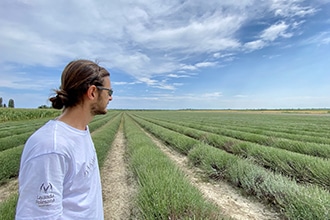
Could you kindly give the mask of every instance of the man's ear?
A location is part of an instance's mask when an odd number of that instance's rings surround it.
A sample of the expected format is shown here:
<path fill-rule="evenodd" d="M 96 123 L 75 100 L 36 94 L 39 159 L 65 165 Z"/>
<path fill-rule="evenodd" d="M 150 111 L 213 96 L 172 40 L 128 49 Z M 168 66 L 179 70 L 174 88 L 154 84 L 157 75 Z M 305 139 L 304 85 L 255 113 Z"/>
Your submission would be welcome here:
<path fill-rule="evenodd" d="M 96 98 L 97 94 L 97 89 L 95 85 L 91 85 L 88 89 L 87 91 L 87 95 L 88 99 L 93 100 Z"/>

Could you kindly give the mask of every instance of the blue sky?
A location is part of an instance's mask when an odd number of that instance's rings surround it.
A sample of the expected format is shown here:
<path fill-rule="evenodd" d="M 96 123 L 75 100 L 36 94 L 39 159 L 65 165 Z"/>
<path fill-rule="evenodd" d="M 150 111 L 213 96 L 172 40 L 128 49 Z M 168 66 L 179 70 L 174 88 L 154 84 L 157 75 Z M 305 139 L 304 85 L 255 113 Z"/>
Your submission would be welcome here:
<path fill-rule="evenodd" d="M 123 0 L 119 1 L 97 0 L 59 0 L 55 1 L 35 0 L 1 0 L 0 5 L 0 96 L 5 104 L 10 99 L 14 99 L 16 108 L 36 108 L 41 105 L 50 105 L 48 101 L 53 89 L 60 87 L 60 76 L 65 65 L 72 60 L 82 58 L 97 61 L 111 72 L 111 80 L 114 91 L 113 100 L 108 107 L 119 109 L 217 109 L 330 108 L 330 0 L 256 0 L 228 1 L 210 0 L 206 1 L 190 0 Z"/>

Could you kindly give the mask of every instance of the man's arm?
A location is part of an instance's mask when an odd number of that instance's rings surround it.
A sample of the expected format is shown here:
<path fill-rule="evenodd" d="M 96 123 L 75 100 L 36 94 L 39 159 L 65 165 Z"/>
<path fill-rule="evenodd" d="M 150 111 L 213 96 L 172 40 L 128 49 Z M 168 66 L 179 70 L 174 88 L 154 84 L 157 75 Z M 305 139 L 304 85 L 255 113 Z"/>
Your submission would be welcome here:
<path fill-rule="evenodd" d="M 19 176 L 19 197 L 16 212 L 16 219 L 58 219 L 62 214 L 63 210 L 62 203 L 63 183 L 67 170 L 67 166 L 64 155 L 52 153 L 50 154 L 45 154 L 34 158 L 22 164 Z"/>

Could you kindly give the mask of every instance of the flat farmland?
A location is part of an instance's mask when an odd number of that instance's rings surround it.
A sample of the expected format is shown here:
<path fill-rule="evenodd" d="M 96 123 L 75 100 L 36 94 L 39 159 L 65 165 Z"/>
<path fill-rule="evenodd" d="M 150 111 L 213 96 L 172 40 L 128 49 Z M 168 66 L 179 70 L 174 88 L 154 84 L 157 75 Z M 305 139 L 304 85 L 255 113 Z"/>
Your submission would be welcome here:
<path fill-rule="evenodd" d="M 106 219 L 330 219 L 330 114 L 326 111 L 180 111 L 124 110 L 122 111 L 110 111 L 106 116 L 97 116 L 89 125 L 98 155 L 101 170 Z M 17 177 L 20 155 L 25 141 L 30 134 L 53 116 L 45 115 L 21 120 L 17 117 L 11 121 L 8 117 L 0 124 L 0 161 L 1 165 L 0 178 L 2 192 L 7 190 L 9 195 L 2 199 L 0 206 L 0 219 L 11 219 L 14 215 L 17 196 Z M 120 184 L 108 186 L 113 182 Z"/>

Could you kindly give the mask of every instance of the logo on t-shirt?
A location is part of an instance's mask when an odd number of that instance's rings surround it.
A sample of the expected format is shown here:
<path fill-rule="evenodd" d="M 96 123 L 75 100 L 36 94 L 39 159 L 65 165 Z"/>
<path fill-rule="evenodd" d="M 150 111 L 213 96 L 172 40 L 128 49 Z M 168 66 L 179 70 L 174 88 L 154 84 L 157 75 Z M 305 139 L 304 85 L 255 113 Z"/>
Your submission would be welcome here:
<path fill-rule="evenodd" d="M 43 184 L 40 186 L 40 191 L 44 191 L 42 192 L 47 193 L 48 191 L 52 191 L 53 186 L 52 186 L 51 182 L 50 184 L 49 182 L 47 186 L 45 183 L 41 183 Z"/>
<path fill-rule="evenodd" d="M 53 204 L 55 201 L 55 195 L 53 193 L 53 185 L 50 183 L 42 183 L 39 189 L 40 189 L 39 195 L 37 196 L 36 203 L 37 203 L 39 207 L 49 206 Z"/>

